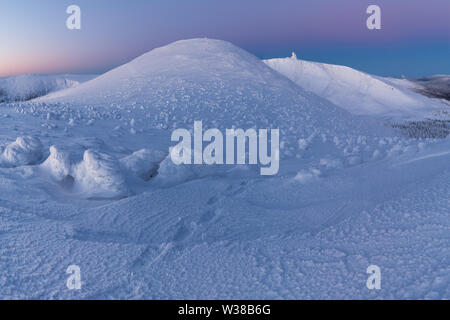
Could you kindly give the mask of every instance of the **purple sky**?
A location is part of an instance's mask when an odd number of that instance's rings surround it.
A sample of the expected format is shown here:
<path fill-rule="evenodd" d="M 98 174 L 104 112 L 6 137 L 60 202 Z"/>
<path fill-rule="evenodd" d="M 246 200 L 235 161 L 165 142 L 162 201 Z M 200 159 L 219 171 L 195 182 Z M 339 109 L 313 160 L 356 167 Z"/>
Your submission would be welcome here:
<path fill-rule="evenodd" d="M 207 37 L 228 40 L 262 58 L 286 56 L 296 50 L 298 58 L 347 65 L 375 74 L 397 76 L 418 76 L 439 73 L 450 74 L 450 0 L 226 0 L 150 0 L 69 0 L 1 0 L 0 5 L 0 76 L 28 73 L 100 73 L 119 65 L 153 48 L 181 39 L 197 37 Z M 70 31 L 65 27 L 67 5 L 78 4 L 82 11 L 82 31 Z M 371 4 L 380 5 L 382 12 L 382 30 L 370 31 L 366 29 L 366 7 Z"/>

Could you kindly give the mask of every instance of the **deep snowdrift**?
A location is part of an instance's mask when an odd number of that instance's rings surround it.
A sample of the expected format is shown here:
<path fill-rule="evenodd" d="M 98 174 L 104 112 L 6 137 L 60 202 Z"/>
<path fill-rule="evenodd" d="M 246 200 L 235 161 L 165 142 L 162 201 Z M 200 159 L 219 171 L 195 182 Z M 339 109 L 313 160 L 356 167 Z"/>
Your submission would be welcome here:
<path fill-rule="evenodd" d="M 345 109 L 355 114 L 379 115 L 384 116 L 405 118 L 412 117 L 421 117 L 425 114 L 448 107 L 443 101 L 428 98 L 411 90 L 405 86 L 398 85 L 397 81 L 367 74 L 348 67 L 300 60 L 294 55 L 290 58 L 275 59 L 265 60 L 266 64 L 287 77 L 305 89 L 311 91 Z"/>
<path fill-rule="evenodd" d="M 95 77 L 95 75 L 22 75 L 18 76 L 0 78 L 0 102 L 25 101 L 45 95 L 52 92 L 76 86 Z"/>

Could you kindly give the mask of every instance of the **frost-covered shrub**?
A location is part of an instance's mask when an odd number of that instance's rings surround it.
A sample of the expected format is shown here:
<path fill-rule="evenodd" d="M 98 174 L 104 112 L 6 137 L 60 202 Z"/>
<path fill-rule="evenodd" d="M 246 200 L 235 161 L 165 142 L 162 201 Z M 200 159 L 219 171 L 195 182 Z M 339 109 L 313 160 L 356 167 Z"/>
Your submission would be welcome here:
<path fill-rule="evenodd" d="M 119 198 L 125 197 L 129 195 L 129 191 L 126 184 L 125 176 L 122 171 L 118 160 L 110 155 L 92 150 L 86 150 L 83 157 L 83 161 L 79 163 L 72 168 L 72 174 L 75 181 L 74 187 L 74 191 L 89 198 L 94 199 Z"/>
<path fill-rule="evenodd" d="M 145 149 L 141 149 L 126 157 L 121 159 L 120 162 L 125 171 L 132 175 L 137 177 L 145 181 L 149 180 L 156 175 L 159 168 L 160 161 L 163 161 L 166 156 L 166 153 Z"/>

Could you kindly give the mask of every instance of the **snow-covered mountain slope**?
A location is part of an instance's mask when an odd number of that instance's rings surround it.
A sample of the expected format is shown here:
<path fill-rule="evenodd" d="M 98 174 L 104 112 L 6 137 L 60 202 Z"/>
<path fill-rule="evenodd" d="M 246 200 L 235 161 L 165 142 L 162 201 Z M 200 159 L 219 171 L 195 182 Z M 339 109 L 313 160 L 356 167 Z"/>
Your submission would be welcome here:
<path fill-rule="evenodd" d="M 390 298 L 450 298 L 449 235 L 450 193 L 450 139 L 411 139 L 391 130 L 379 119 L 353 115 L 311 92 L 306 91 L 250 54 L 226 42 L 205 39 L 177 42 L 150 52 L 125 65 L 81 85 L 30 101 L 2 104 L 0 124 L 0 298 L 71 299 L 104 299 L 117 298 L 176 299 Z M 280 170 L 275 176 L 261 176 L 256 165 L 176 165 L 167 157 L 174 128 L 192 129 L 194 120 L 203 120 L 205 125 L 221 128 L 280 128 L 281 151 Z M 373 264 L 380 266 L 382 274 L 381 291 L 366 288 L 367 267 Z M 80 266 L 82 290 L 68 290 L 66 269 L 72 265 Z"/>
<path fill-rule="evenodd" d="M 39 97 L 55 91 L 77 86 L 81 83 L 94 78 L 97 75 L 77 75 L 73 74 L 61 75 L 41 75 L 33 74 L 31 75 L 24 75 L 0 78 L 0 102 L 25 101 Z"/>
<path fill-rule="evenodd" d="M 362 114 L 404 118 L 421 118 L 425 115 L 437 110 L 449 108 L 442 100 L 431 99 L 413 91 L 394 80 L 370 75 L 348 67 L 300 60 L 294 55 L 290 58 L 264 60 L 266 64 L 287 77 L 305 89 L 311 91 L 345 109 L 355 114 Z"/>

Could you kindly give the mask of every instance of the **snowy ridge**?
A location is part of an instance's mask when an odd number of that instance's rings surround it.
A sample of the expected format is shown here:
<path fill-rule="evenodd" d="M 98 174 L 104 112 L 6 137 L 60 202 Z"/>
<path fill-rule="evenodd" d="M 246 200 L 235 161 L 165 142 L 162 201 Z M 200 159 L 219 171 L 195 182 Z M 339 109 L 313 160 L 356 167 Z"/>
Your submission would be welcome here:
<path fill-rule="evenodd" d="M 408 80 L 414 85 L 413 90 L 420 93 L 430 97 L 438 98 L 443 99 L 450 101 L 450 75 L 434 75 L 432 76 L 415 79 Z"/>
<path fill-rule="evenodd" d="M 344 109 L 356 114 L 378 115 L 388 117 L 412 118 L 421 117 L 434 111 L 449 107 L 444 102 L 434 99 L 430 99 L 409 89 L 410 82 L 399 85 L 398 81 L 370 75 L 348 67 L 300 60 L 294 55 L 290 58 L 264 60 L 266 64 L 289 78 L 303 88 L 329 100 Z"/>
<path fill-rule="evenodd" d="M 22 75 L 18 76 L 0 78 L 0 102 L 25 101 L 33 99 L 47 94 L 56 91 L 77 86 L 81 83 L 91 79 L 95 77 L 95 75 Z"/>

